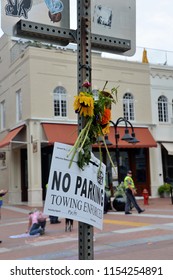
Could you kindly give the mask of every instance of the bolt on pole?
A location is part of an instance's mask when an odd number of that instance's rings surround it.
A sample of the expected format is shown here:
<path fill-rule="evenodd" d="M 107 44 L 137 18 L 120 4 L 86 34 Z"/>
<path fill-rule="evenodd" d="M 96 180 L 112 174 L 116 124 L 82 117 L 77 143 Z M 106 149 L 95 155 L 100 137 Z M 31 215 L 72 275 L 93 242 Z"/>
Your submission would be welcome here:
<path fill-rule="evenodd" d="M 90 83 L 91 81 L 91 0 L 77 0 L 77 43 L 78 51 L 77 49 L 78 59 L 78 92 L 80 92 L 83 82 L 87 79 Z M 78 233 L 79 259 L 82 260 L 93 260 L 94 256 L 93 251 L 93 226 L 79 221 Z M 84 119 L 79 116 L 78 119 L 78 129 L 80 133 L 84 125 Z"/>

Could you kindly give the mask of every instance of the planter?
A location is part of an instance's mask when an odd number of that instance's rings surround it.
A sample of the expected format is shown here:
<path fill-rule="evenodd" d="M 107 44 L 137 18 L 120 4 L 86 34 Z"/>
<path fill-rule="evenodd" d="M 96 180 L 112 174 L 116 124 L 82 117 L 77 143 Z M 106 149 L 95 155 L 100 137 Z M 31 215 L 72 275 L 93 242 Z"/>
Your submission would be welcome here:
<path fill-rule="evenodd" d="M 170 193 L 166 192 L 164 192 L 163 195 L 163 197 L 170 197 Z"/>
<path fill-rule="evenodd" d="M 123 197 L 115 197 L 113 201 L 113 206 L 116 211 L 125 211 L 125 198 Z"/>
<path fill-rule="evenodd" d="M 171 185 L 167 183 L 162 184 L 164 185 L 159 186 L 158 191 L 159 196 L 162 198 L 166 197 L 170 197 Z"/>

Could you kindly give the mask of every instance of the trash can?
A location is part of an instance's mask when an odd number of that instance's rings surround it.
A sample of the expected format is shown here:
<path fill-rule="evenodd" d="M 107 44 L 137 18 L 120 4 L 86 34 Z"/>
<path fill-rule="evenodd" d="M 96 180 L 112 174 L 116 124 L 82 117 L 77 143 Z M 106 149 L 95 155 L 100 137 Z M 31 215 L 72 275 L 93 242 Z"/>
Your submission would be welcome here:
<path fill-rule="evenodd" d="M 123 197 L 115 197 L 113 201 L 113 206 L 116 211 L 125 211 L 125 198 Z"/>

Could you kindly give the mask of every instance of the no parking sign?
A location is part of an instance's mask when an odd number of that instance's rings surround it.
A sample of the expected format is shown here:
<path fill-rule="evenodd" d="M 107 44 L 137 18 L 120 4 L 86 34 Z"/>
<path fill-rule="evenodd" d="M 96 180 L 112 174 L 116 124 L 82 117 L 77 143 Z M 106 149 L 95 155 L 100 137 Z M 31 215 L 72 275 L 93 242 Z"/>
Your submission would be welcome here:
<path fill-rule="evenodd" d="M 79 169 L 77 162 L 77 153 L 74 159 L 71 168 L 69 168 L 70 158 L 68 155 L 72 147 L 72 146 L 60 143 L 55 143 L 54 148 L 49 178 L 45 204 L 44 209 L 44 213 L 48 215 L 56 216 L 61 217 L 68 218 L 86 223 L 96 227 L 102 229 L 103 222 L 104 202 L 104 194 L 105 178 L 106 166 L 102 163 L 92 154 L 90 163 L 86 166 L 84 170 Z"/>

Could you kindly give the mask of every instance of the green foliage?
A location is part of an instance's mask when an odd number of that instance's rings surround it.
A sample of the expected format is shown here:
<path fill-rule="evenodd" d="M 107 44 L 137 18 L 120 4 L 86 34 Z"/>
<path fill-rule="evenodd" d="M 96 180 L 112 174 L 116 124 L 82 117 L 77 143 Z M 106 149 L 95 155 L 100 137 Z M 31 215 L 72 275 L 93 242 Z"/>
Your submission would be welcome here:
<path fill-rule="evenodd" d="M 167 183 L 162 184 L 164 185 L 159 186 L 158 190 L 158 194 L 161 196 L 165 194 L 164 193 L 170 194 L 170 191 L 171 185 Z"/>
<path fill-rule="evenodd" d="M 116 187 L 115 196 L 116 197 L 125 197 L 125 187 L 122 181 L 121 184 Z"/>

